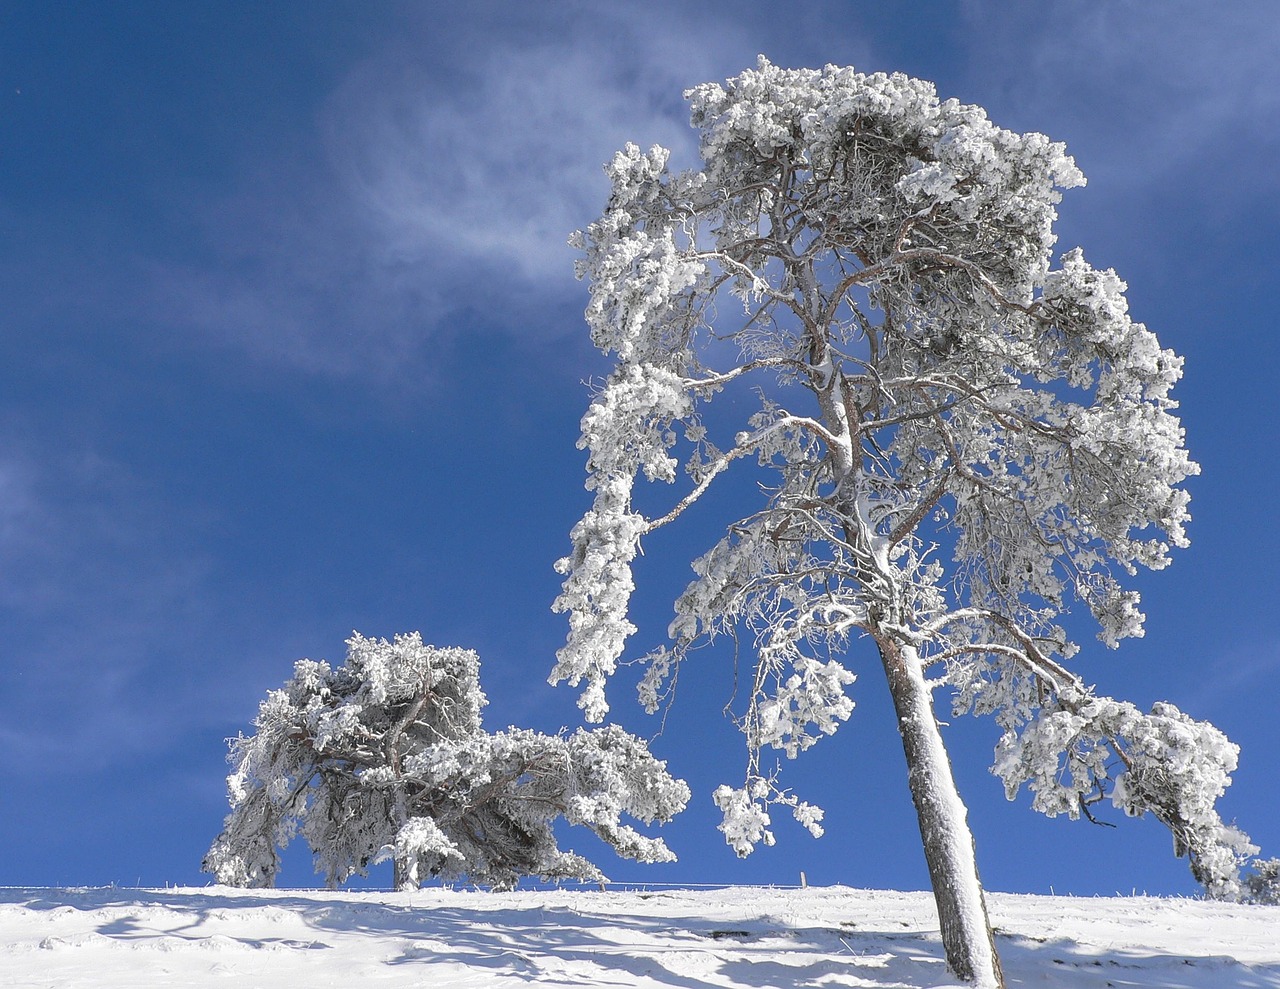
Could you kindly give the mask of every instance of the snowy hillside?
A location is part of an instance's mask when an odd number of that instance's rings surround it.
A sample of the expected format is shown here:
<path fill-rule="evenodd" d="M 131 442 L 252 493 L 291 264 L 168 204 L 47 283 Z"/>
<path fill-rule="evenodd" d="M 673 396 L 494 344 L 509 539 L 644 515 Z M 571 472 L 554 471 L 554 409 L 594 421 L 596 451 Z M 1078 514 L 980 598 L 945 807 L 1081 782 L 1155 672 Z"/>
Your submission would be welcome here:
<path fill-rule="evenodd" d="M 701 987 L 937 987 L 955 985 L 944 970 L 930 895 L 835 888 L 600 892 L 588 889 L 494 894 L 427 889 L 413 894 L 210 889 L 140 890 L 111 889 L 0 889 L 0 986 L 46 989 L 234 986 L 238 989 L 341 986 L 450 986 Z M 990 902 L 1010 987 L 1213 989 L 1280 987 L 1280 908 L 1147 898 L 1086 899 L 994 894 Z"/>

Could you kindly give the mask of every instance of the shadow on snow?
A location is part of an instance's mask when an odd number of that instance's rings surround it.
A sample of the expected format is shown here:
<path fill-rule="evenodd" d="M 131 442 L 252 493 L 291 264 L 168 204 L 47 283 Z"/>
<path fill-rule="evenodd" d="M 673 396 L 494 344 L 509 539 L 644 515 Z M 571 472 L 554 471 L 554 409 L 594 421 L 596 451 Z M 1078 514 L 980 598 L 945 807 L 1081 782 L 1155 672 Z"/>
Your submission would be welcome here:
<path fill-rule="evenodd" d="M 63 890 L 0 889 L 0 903 L 32 910 L 124 911 L 120 916 L 94 918 L 98 936 L 139 946 L 171 938 L 200 943 L 212 939 L 252 949 L 340 950 L 343 939 L 370 937 L 387 941 L 387 966 L 426 966 L 442 964 L 507 973 L 519 980 L 569 985 L 632 985 L 641 980 L 682 989 L 724 985 L 766 989 L 841 985 L 886 989 L 957 985 L 946 971 L 940 940 L 929 916 L 899 930 L 875 930 L 831 918 L 831 927 L 788 922 L 783 904 L 769 900 L 774 891 L 761 888 L 757 902 L 738 900 L 732 917 L 721 921 L 680 915 L 698 904 L 673 897 L 671 917 L 629 910 L 617 895 L 567 891 L 548 895 L 548 904 L 529 907 L 527 893 L 466 895 L 466 904 L 453 905 L 435 894 L 427 902 L 413 902 L 419 894 L 403 894 L 404 903 L 372 901 L 366 895 L 270 891 L 259 894 L 214 887 L 205 892 L 102 888 Z M 1001 931 L 998 937 L 1008 985 L 1093 989 L 1280 989 L 1280 965 L 1248 966 L 1226 956 L 1192 956 L 1117 948 L 1097 949 L 1066 939 L 1039 939 Z M 227 934 L 223 929 L 288 915 L 315 937 L 287 938 Z M 670 896 L 662 893 L 623 894 L 646 900 Z M 161 917 L 172 921 L 161 930 L 150 925 Z"/>

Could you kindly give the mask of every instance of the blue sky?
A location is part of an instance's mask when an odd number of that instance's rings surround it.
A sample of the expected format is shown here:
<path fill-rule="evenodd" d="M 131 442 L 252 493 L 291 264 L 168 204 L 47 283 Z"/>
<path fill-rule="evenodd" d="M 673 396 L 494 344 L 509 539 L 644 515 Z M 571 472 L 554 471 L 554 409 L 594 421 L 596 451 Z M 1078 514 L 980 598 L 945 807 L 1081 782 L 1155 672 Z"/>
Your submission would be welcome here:
<path fill-rule="evenodd" d="M 258 702 L 303 656 L 340 660 L 351 629 L 378 636 L 419 629 L 427 640 L 479 650 L 491 729 L 516 724 L 548 731 L 578 724 L 573 691 L 544 684 L 565 620 L 549 611 L 570 527 L 588 503 L 576 433 L 589 379 L 607 369 L 587 340 L 566 234 L 594 218 L 608 192 L 599 166 L 625 141 L 672 146 L 677 163 L 694 160 L 681 90 L 747 69 L 761 52 L 780 65 L 845 64 L 922 76 L 1006 126 L 1063 139 L 1090 181 L 1062 204 L 1059 240 L 1128 280 L 1133 312 L 1188 361 L 1179 394 L 1190 447 L 1204 474 L 1193 481 L 1193 545 L 1165 572 L 1141 577 L 1149 634 L 1113 652 L 1088 644 L 1077 668 L 1101 689 L 1144 705 L 1163 698 L 1217 724 L 1242 747 L 1241 768 L 1221 808 L 1271 854 L 1280 854 L 1277 573 L 1274 303 L 1280 204 L 1280 12 L 1272 2 L 1080 3 L 462 3 L 14 3 L 0 10 L 0 738 L 0 885 L 203 883 L 198 862 L 224 816 L 224 738 L 249 728 Z M 875 657 L 855 656 L 854 719 L 786 770 L 797 793 L 827 807 L 828 834 L 818 841 L 781 819 L 778 845 L 739 862 L 716 833 L 711 788 L 741 776 L 740 738 L 718 712 L 729 693 L 729 657 L 711 654 L 683 676 L 679 700 L 654 748 L 695 789 L 691 808 L 664 831 L 681 862 L 645 868 L 599 856 L 613 878 L 662 882 L 797 882 L 923 889 L 926 879 L 897 740 Z M 948 729 L 988 888 L 1013 891 L 1190 893 L 1195 887 L 1158 824 L 1120 820 L 1117 830 L 1037 816 L 987 772 L 996 728 L 972 719 Z M 656 534 L 639 571 L 638 648 L 661 641 L 671 603 L 710 530 L 697 522 Z M 617 685 L 613 714 L 646 737 L 657 729 Z M 292 855 L 283 882 L 314 883 L 305 855 Z"/>

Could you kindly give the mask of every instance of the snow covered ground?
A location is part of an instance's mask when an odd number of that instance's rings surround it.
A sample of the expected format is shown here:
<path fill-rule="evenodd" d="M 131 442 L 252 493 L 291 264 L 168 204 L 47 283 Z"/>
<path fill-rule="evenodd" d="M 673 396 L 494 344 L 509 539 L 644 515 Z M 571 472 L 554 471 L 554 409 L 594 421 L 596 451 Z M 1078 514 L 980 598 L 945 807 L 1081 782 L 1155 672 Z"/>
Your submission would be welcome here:
<path fill-rule="evenodd" d="M 433 889 L 414 893 L 254 891 L 214 887 L 186 889 L 0 889 L 0 985 L 26 989 L 92 987 L 262 987 L 456 987 L 548 986 L 785 989 L 792 987 L 935 987 L 955 985 L 944 970 L 930 895 L 835 888 L 626 891 L 566 890 L 491 894 Z M 994 894 L 990 904 L 1010 986 L 1189 989 L 1280 987 L 1280 908 L 1147 898 L 1090 899 Z"/>

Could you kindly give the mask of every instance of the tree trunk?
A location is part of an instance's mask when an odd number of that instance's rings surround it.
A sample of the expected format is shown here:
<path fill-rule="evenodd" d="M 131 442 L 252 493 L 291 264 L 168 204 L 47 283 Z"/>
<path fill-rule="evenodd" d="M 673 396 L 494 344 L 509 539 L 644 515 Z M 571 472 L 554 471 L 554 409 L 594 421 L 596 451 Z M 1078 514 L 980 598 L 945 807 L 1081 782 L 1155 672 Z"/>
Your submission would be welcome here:
<path fill-rule="evenodd" d="M 940 930 L 948 965 L 956 976 L 985 989 L 1004 989 L 1004 980 L 977 870 L 974 841 L 967 823 L 967 812 L 959 796 L 933 710 L 931 693 L 925 682 L 920 661 L 914 649 L 900 644 L 887 634 L 876 637 L 897 715 L 907 763 L 909 781 L 940 922 Z"/>
<path fill-rule="evenodd" d="M 418 859 L 416 853 L 407 853 L 398 848 L 393 855 L 393 881 L 396 891 L 412 891 L 419 888 L 418 877 Z M 402 832 L 408 820 L 407 799 L 404 784 L 402 781 L 397 788 L 394 810 L 397 839 Z M 395 770 L 399 774 L 399 756 L 398 752 L 392 757 Z"/>

